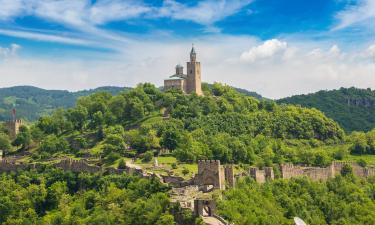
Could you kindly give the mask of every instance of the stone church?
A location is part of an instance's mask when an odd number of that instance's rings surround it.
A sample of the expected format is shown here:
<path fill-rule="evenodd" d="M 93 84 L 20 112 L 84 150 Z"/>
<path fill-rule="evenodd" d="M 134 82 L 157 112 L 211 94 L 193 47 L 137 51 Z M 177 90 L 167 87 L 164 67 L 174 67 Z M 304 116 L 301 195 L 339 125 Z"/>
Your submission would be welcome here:
<path fill-rule="evenodd" d="M 172 89 L 178 89 L 182 91 L 183 93 L 190 94 L 194 93 L 198 95 L 203 95 L 203 93 L 201 87 L 201 69 L 200 62 L 196 62 L 196 52 L 193 45 L 190 54 L 190 62 L 187 62 L 187 74 L 184 74 L 183 70 L 183 66 L 179 65 L 175 66 L 176 72 L 176 73 L 168 78 L 164 80 L 164 88 L 165 90 Z"/>

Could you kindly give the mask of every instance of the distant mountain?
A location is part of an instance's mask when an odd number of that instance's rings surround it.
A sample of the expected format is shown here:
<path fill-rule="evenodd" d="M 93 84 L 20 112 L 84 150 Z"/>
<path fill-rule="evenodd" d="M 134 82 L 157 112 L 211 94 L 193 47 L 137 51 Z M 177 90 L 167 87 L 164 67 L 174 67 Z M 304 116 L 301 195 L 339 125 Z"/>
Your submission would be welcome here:
<path fill-rule="evenodd" d="M 312 94 L 302 95 L 298 95 L 278 100 L 278 103 L 296 104 L 307 107 L 319 109 L 327 115 L 338 122 L 346 131 L 350 132 L 355 130 L 360 131 L 368 131 L 375 127 L 375 90 L 367 89 L 359 89 L 351 87 L 353 88 L 342 88 L 338 90 L 324 91 L 320 91 Z"/>
<path fill-rule="evenodd" d="M 245 95 L 253 97 L 260 100 L 261 99 L 265 99 L 264 97 L 259 94 L 255 92 L 240 88 L 232 87 L 231 85 L 231 88 L 233 88 L 238 92 Z M 208 89 L 210 89 L 212 86 L 212 84 L 204 83 L 202 83 L 202 88 L 203 90 Z"/>
<path fill-rule="evenodd" d="M 78 97 L 89 95 L 96 92 L 105 91 L 113 94 L 117 94 L 121 91 L 130 88 L 125 88 L 108 86 L 75 92 L 71 92 L 63 90 L 47 90 L 31 86 L 15 86 L 17 87 L 4 88 L 0 88 L 0 121 L 8 120 L 11 116 L 11 109 L 16 105 L 17 113 L 17 117 L 32 121 L 37 120 L 42 115 L 48 114 L 59 107 L 66 108 L 73 107 Z"/>

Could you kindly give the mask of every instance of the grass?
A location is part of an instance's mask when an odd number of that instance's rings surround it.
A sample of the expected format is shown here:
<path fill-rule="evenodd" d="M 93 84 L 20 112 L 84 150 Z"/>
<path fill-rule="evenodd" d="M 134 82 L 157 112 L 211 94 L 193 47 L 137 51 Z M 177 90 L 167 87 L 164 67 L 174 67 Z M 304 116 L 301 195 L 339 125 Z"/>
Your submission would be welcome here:
<path fill-rule="evenodd" d="M 341 161 L 350 161 L 357 162 L 358 160 L 362 160 L 366 161 L 368 165 L 375 165 L 375 155 L 355 155 L 349 154 L 349 152 L 350 144 L 343 144 L 341 145 L 325 146 L 312 149 L 313 150 L 317 150 L 321 149 L 333 155 L 334 153 L 335 152 L 341 149 L 347 150 L 348 154 L 346 154 L 342 160 L 338 160 Z"/>
<path fill-rule="evenodd" d="M 375 165 L 375 155 L 349 155 L 343 160 L 346 161 L 355 161 L 362 160 L 367 161 L 365 162 L 369 165 Z"/>
<path fill-rule="evenodd" d="M 156 157 L 158 161 L 159 168 L 154 168 L 154 159 L 150 162 L 146 163 L 141 161 L 143 160 L 142 159 L 138 159 L 133 163 L 151 172 L 156 172 L 162 175 L 167 175 L 168 173 L 169 172 L 176 176 L 180 176 L 186 178 L 186 179 L 190 178 L 195 174 L 198 172 L 198 168 L 197 164 L 195 164 L 179 163 L 175 157 L 169 156 L 159 156 L 161 157 Z M 184 176 L 182 171 L 186 168 L 190 172 Z M 176 164 L 177 168 L 175 169 L 172 168 L 172 164 Z M 128 162 L 131 159 L 127 159 Z"/>

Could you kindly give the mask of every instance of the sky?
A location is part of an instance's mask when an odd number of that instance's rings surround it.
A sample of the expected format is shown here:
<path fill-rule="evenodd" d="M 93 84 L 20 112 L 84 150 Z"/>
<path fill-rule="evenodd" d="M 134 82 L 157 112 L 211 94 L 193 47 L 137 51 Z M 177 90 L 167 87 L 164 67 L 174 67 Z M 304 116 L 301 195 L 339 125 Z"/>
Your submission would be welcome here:
<path fill-rule="evenodd" d="M 375 0 L 192 0 L 188 1 L 178 0 L 0 0 L 0 88 L 19 85 L 31 85 L 48 89 L 61 89 L 73 91 L 110 85 L 133 87 L 139 83 L 150 82 L 158 86 L 163 86 L 163 80 L 174 73 L 175 64 L 185 65 L 193 42 L 202 66 L 202 80 L 209 83 L 218 82 L 254 91 L 266 97 L 275 99 L 293 95 L 340 88 L 341 87 L 375 88 Z"/>

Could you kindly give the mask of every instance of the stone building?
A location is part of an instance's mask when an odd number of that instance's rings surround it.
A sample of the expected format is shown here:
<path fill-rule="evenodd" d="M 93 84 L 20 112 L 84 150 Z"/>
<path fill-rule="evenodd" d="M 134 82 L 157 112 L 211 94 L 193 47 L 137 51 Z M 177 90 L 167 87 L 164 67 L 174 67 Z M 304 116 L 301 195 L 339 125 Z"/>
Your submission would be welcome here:
<path fill-rule="evenodd" d="M 228 187 L 232 187 L 235 185 L 235 181 L 233 167 L 232 165 L 224 165 L 226 166 L 221 165 L 219 160 L 198 160 L 198 174 L 194 178 L 194 184 L 199 186 L 200 190 L 204 192 L 208 192 L 215 189 L 225 190 L 226 184 Z"/>
<path fill-rule="evenodd" d="M 6 122 L 5 124 L 11 138 L 15 138 L 17 135 L 19 131 L 19 129 L 23 124 L 22 120 L 16 118 L 16 111 L 14 108 L 12 111 L 12 119 Z"/>
<path fill-rule="evenodd" d="M 198 95 L 203 95 L 201 87 L 201 67 L 200 62 L 196 62 L 196 52 L 193 45 L 190 54 L 190 62 L 187 62 L 187 74 L 183 74 L 183 66 L 178 64 L 175 68 L 176 71 L 175 74 L 164 80 L 164 90 L 173 89 L 177 89 L 182 91 L 183 93 L 190 94 L 194 93 Z"/>

